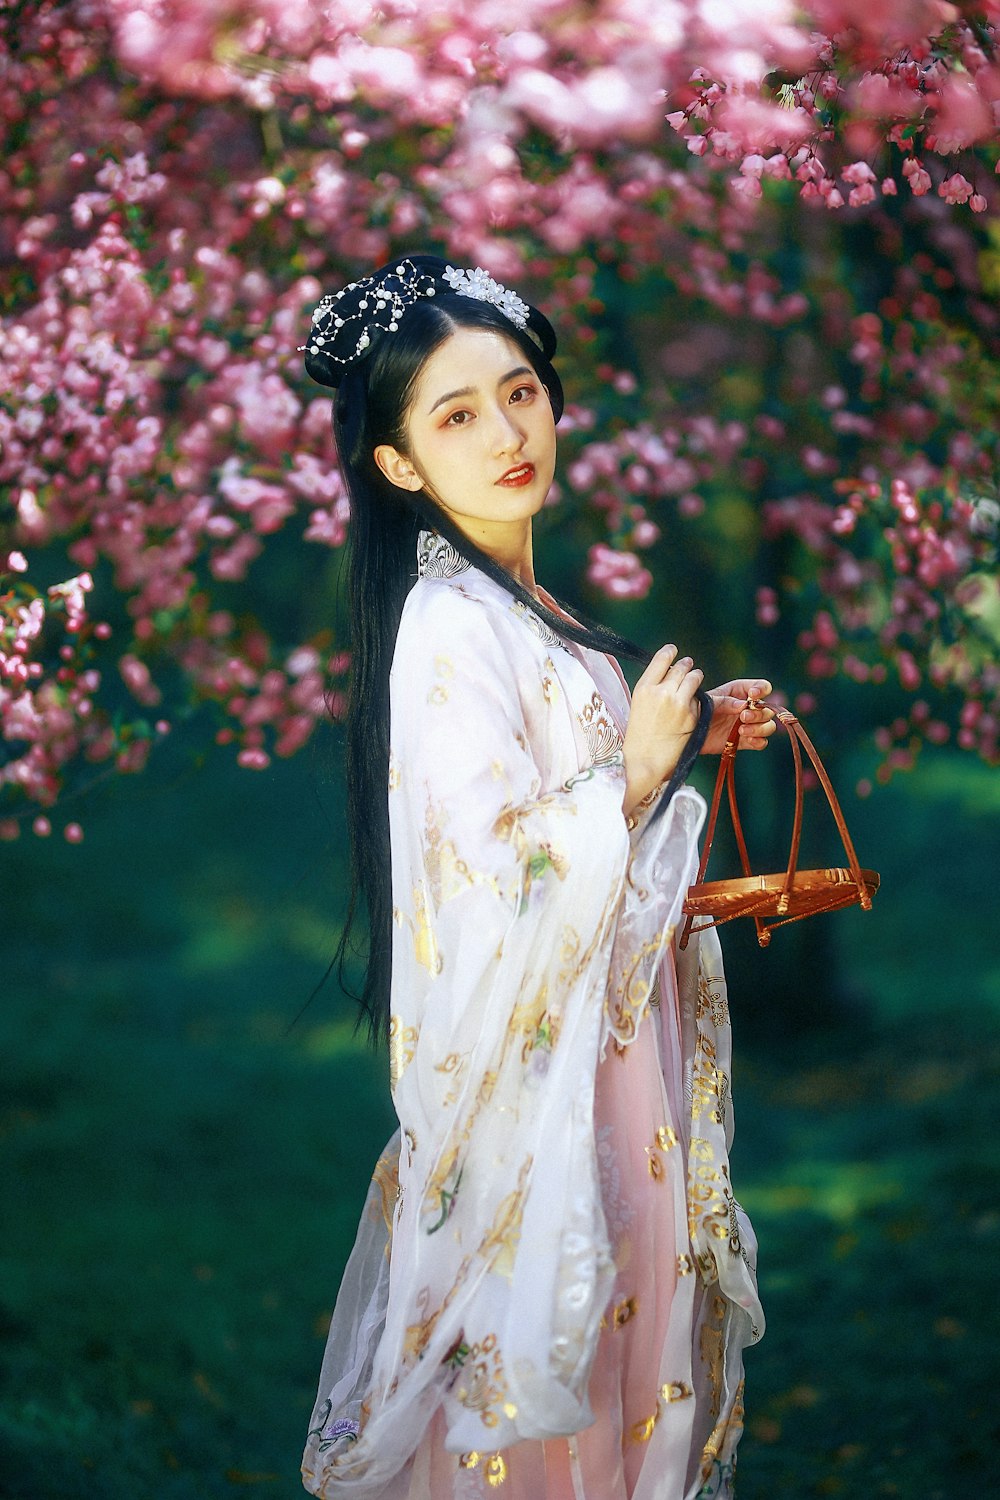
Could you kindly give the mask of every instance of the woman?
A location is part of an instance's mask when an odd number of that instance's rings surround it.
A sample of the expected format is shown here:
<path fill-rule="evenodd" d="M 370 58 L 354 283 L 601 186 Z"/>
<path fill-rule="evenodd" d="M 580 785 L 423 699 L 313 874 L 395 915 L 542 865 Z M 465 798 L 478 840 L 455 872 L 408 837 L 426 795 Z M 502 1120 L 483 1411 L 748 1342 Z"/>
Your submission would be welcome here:
<path fill-rule="evenodd" d="M 631 697 L 609 649 L 635 650 L 608 631 L 580 626 L 534 579 L 531 524 L 551 485 L 563 391 L 551 361 L 556 339 L 544 316 L 480 271 L 458 271 L 432 256 L 411 256 L 321 302 L 305 349 L 308 373 L 336 390 L 335 435 L 352 506 L 351 594 L 355 631 L 347 765 L 355 890 L 367 903 L 371 937 L 362 1003 L 374 1033 L 389 1038 L 391 1087 L 400 1128 L 380 1160 L 337 1302 L 303 1464 L 304 1485 L 316 1495 L 451 1500 L 498 1490 L 515 1500 L 665 1500 L 729 1494 L 741 1417 L 742 1348 L 764 1329 L 754 1278 L 755 1238 L 729 1187 L 729 1029 L 723 973 L 714 932 L 675 954 L 672 937 L 696 860 L 704 802 L 682 779 L 701 746 L 719 750 L 738 712 L 743 745 L 763 749 L 774 726 L 771 710 L 745 705 L 771 685 L 746 680 L 703 694 L 695 665 L 667 644 L 651 658 Z"/>

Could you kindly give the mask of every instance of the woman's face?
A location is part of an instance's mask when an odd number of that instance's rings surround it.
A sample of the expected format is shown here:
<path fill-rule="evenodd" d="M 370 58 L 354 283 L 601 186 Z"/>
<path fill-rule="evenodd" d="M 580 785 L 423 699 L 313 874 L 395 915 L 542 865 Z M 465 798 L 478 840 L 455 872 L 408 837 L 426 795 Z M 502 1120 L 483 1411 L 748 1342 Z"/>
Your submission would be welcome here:
<path fill-rule="evenodd" d="M 545 387 L 516 342 L 493 330 L 459 327 L 429 356 L 418 377 L 406 422 L 408 452 L 404 455 L 386 444 L 375 450 L 376 461 L 393 484 L 412 490 L 425 489 L 466 535 L 489 549 L 492 539 L 500 541 L 541 509 L 553 480 L 556 446 L 553 413 Z"/>

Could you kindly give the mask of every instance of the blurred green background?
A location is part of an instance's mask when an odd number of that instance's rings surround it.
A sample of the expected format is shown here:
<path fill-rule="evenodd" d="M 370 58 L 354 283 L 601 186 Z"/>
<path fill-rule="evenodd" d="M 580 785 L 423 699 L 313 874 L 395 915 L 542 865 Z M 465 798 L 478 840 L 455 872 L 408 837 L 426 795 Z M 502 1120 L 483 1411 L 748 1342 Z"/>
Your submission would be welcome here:
<path fill-rule="evenodd" d="M 4 1375 L 0 1439 L 0 1494 L 13 1500 L 184 1500 L 250 1491 L 291 1498 L 333 1299 L 377 1151 L 392 1128 L 383 1062 L 352 1037 L 352 1009 L 329 983 L 295 1019 L 328 965 L 342 908 L 342 829 L 335 731 L 296 758 L 259 774 L 237 771 L 221 750 L 199 765 L 182 732 L 162 746 L 145 776 L 100 784 L 65 810 L 85 823 L 82 846 L 30 837 L 3 847 L 2 1153 L 4 1217 L 0 1314 Z M 741 1452 L 740 1500 L 796 1496 L 911 1496 L 926 1500 L 998 1493 L 996 1369 L 999 1097 L 996 1021 L 1000 995 L 996 900 L 1000 778 L 970 758 L 943 751 L 865 801 L 843 798 L 863 861 L 881 869 L 884 886 L 871 915 L 851 910 L 778 933 L 766 954 L 732 927 L 727 942 L 737 1049 L 735 1183 L 759 1233 L 768 1334 L 747 1357 L 748 1433 Z M 830 768 L 847 789 L 858 771 L 846 755 Z M 782 785 L 776 749 L 766 785 Z"/>

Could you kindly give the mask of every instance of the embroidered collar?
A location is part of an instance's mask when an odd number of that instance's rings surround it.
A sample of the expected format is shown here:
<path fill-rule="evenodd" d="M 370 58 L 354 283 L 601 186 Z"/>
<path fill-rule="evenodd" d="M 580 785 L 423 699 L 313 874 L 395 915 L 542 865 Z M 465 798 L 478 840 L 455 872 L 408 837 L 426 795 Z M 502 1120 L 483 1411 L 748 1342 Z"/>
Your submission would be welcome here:
<path fill-rule="evenodd" d="M 418 533 L 417 548 L 417 569 L 419 578 L 431 578 L 446 579 L 458 575 L 471 568 L 472 564 L 446 539 L 436 532 L 429 529 L 423 529 Z M 568 651 L 567 643 L 520 600 L 511 598 L 509 607 L 545 645 L 551 648 L 558 647 Z"/>
<path fill-rule="evenodd" d="M 457 551 L 451 543 L 434 531 L 427 529 L 419 531 L 417 543 L 417 563 L 418 577 L 450 578 L 470 568 L 471 564 Z"/>

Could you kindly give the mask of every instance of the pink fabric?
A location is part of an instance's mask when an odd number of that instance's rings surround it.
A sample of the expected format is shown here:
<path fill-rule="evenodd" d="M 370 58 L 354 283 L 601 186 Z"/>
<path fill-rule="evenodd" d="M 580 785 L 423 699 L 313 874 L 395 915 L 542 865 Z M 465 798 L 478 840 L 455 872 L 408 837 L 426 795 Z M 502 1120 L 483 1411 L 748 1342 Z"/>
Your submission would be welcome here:
<path fill-rule="evenodd" d="M 663 1350 L 680 1339 L 690 1343 L 691 1303 L 677 1307 L 676 1195 L 664 1179 L 651 1174 L 648 1144 L 662 1125 L 669 1124 L 682 1142 L 686 1137 L 677 988 L 672 953 L 661 966 L 659 1024 L 653 1015 L 629 1048 L 610 1050 L 598 1067 L 595 1088 L 595 1121 L 603 1199 L 617 1270 L 616 1281 L 595 1356 L 590 1385 L 594 1424 L 572 1437 L 519 1443 L 503 1451 L 508 1473 L 496 1492 L 507 1500 L 635 1500 L 640 1494 L 659 1495 L 662 1476 L 642 1476 L 648 1445 L 634 1440 L 633 1430 L 648 1420 L 658 1388 Z M 408 1500 L 430 1500 L 462 1492 L 455 1488 L 459 1459 L 443 1449 L 443 1420 L 439 1412 L 414 1458 Z M 469 1496 L 492 1493 L 475 1471 L 469 1471 Z M 697 1456 L 709 1434 L 710 1422 L 692 1445 Z M 664 1076 L 657 1032 L 662 1028 Z M 672 1313 L 685 1326 L 670 1330 Z"/>

